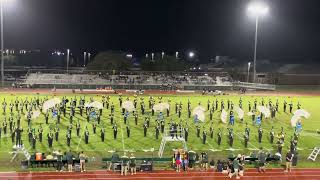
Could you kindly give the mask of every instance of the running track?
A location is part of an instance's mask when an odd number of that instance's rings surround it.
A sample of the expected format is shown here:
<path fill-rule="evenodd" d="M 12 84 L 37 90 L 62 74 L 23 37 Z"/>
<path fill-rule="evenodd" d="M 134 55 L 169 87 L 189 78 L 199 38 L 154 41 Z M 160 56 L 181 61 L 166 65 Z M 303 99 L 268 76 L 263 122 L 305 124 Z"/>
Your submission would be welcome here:
<path fill-rule="evenodd" d="M 213 180 L 215 179 L 220 180 L 225 179 L 229 179 L 227 176 L 217 172 L 193 171 L 185 173 L 185 172 L 178 173 L 174 171 L 156 171 L 148 173 L 146 172 L 139 172 L 135 175 L 121 176 L 117 173 L 110 172 L 110 171 L 101 170 L 99 171 L 91 171 L 82 173 L 54 172 L 34 172 L 30 173 L 26 172 L 22 173 L 14 172 L 6 172 L 0 173 L 0 179 L 22 180 L 23 179 L 47 179 L 45 180 L 54 179 L 99 179 L 103 180 L 104 179 L 109 180 L 113 179 L 136 180 L 145 180 L 149 179 L 156 180 L 156 179 L 163 180 L 173 179 L 178 180 L 185 180 L 189 179 L 200 180 L 206 180 L 208 179 Z M 250 169 L 245 172 L 244 177 L 241 177 L 241 179 L 252 180 L 267 180 L 271 179 L 292 180 L 320 180 L 320 169 L 295 169 L 290 173 L 284 173 L 282 169 L 268 169 L 266 173 L 259 173 L 254 169 Z M 234 176 L 232 179 L 236 179 Z"/>

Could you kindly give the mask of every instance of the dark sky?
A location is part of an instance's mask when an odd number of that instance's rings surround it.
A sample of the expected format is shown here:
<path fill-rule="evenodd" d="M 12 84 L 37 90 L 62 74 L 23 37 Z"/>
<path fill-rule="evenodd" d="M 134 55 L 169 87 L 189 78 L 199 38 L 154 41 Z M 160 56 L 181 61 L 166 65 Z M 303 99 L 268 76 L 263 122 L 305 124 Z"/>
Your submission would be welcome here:
<path fill-rule="evenodd" d="M 250 59 L 253 53 L 254 37 L 254 19 L 246 14 L 246 8 L 249 0 L 122 0 L 7 0 L 5 6 L 5 46 L 13 48 L 39 48 L 43 49 L 60 48 L 70 48 L 74 50 L 91 50 L 95 51 L 111 49 L 116 50 L 127 50 L 141 54 L 148 51 L 169 52 L 194 50 L 205 59 L 217 55 L 227 55 L 244 59 Z M 267 0 L 270 7 L 270 14 L 261 20 L 259 26 L 259 36 L 258 57 L 275 59 L 288 58 L 320 58 L 319 44 L 320 40 L 320 0 Z"/>

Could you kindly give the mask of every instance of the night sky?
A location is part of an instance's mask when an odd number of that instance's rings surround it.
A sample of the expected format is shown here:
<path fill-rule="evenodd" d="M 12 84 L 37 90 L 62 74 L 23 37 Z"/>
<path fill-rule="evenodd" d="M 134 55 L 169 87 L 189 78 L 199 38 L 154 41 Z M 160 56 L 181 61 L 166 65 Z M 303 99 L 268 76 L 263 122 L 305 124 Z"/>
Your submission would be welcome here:
<path fill-rule="evenodd" d="M 41 49 L 68 48 L 75 51 L 90 50 L 96 52 L 102 50 L 124 50 L 139 54 L 147 52 L 163 51 L 167 52 L 184 51 L 194 50 L 205 60 L 218 55 L 225 55 L 243 59 L 252 59 L 254 40 L 254 18 L 248 16 L 246 10 L 249 0 L 122 0 L 6 0 L 5 5 L 4 19 L 5 33 L 5 47 L 16 48 L 37 48 Z M 296 58 L 313 59 L 320 58 L 319 44 L 320 40 L 320 0 L 267 0 L 270 7 L 270 13 L 260 21 L 259 28 L 258 58 L 273 59 L 292 59 Z"/>

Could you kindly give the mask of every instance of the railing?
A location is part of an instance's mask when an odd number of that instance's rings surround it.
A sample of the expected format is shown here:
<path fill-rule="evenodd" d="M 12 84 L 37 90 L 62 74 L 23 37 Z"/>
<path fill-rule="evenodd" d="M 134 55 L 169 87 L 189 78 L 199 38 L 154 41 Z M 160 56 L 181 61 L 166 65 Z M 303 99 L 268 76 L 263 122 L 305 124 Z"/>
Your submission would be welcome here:
<path fill-rule="evenodd" d="M 276 90 L 276 85 L 270 84 L 253 83 L 242 82 L 235 82 L 234 81 L 233 86 L 247 88 L 259 89 L 268 90 Z"/>
<path fill-rule="evenodd" d="M 84 74 L 54 74 L 30 73 L 24 84 L 27 85 L 38 85 L 38 87 L 43 87 L 45 84 L 49 89 L 53 86 L 59 85 L 61 87 L 77 87 L 86 88 L 92 86 L 92 87 L 105 86 L 111 86 L 115 89 L 128 89 L 132 88 L 139 89 L 158 89 L 162 88 L 166 89 L 169 88 L 189 90 L 201 90 L 205 89 L 210 90 L 224 90 L 227 88 L 238 89 L 240 88 L 268 90 L 275 90 L 276 86 L 271 84 L 249 83 L 244 82 L 216 81 L 211 77 L 208 76 L 204 78 L 201 75 L 199 79 L 189 77 L 185 79 L 178 78 L 179 76 L 172 78 L 168 77 L 164 78 L 157 76 L 148 76 L 126 75 L 127 78 L 123 78 L 118 75 L 110 75 L 106 77 L 96 75 Z"/>
<path fill-rule="evenodd" d="M 123 71 L 103 70 L 88 70 L 84 68 L 77 68 L 69 69 L 68 71 L 63 69 L 58 69 L 52 68 L 54 69 L 30 69 L 29 68 L 28 73 L 39 73 L 37 72 L 44 73 L 45 73 L 66 74 L 67 72 L 70 74 L 99 74 L 106 75 L 104 74 L 115 75 L 151 75 L 149 74 L 158 75 L 156 74 L 163 75 L 179 75 L 177 74 L 184 75 L 193 75 L 197 76 L 206 74 L 210 76 L 213 75 L 227 76 L 229 74 L 228 73 L 224 71 L 204 72 L 183 71 Z"/>

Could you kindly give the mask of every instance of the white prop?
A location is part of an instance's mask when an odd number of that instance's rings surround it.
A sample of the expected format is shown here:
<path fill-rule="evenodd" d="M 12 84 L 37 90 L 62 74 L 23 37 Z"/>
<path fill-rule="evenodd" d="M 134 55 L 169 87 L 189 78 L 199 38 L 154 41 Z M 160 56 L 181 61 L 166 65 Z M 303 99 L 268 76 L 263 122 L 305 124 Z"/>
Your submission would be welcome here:
<path fill-rule="evenodd" d="M 235 109 L 236 113 L 237 111 L 238 117 L 239 119 L 243 119 L 244 117 L 244 112 L 240 107 L 236 106 Z"/>
<path fill-rule="evenodd" d="M 132 101 L 124 101 L 122 104 L 122 108 L 123 108 L 130 112 L 135 110 L 134 105 Z"/>
<path fill-rule="evenodd" d="M 298 116 L 306 118 L 309 118 L 310 117 L 310 113 L 303 109 L 300 109 L 294 112 L 294 116 Z"/>
<path fill-rule="evenodd" d="M 33 111 L 32 114 L 31 118 L 34 119 L 38 118 L 40 115 L 41 114 L 40 111 Z"/>
<path fill-rule="evenodd" d="M 202 121 L 203 123 L 205 120 L 205 108 L 202 106 L 198 106 L 196 107 L 195 107 L 192 114 L 195 115 L 197 115 L 198 119 Z"/>
<path fill-rule="evenodd" d="M 41 113 L 41 112 L 37 110 L 38 111 L 32 111 L 31 114 L 31 119 L 35 119 L 39 117 Z M 29 114 L 25 114 L 25 117 L 29 116 L 27 115 Z"/>
<path fill-rule="evenodd" d="M 257 106 L 258 111 L 262 113 L 263 114 L 265 118 L 269 118 L 271 115 L 270 109 L 264 106 Z"/>
<path fill-rule="evenodd" d="M 57 98 L 54 98 L 49 100 L 44 102 L 43 105 L 42 112 L 46 113 L 48 109 L 49 110 L 51 108 L 55 107 L 57 104 L 61 103 L 61 99 Z"/>
<path fill-rule="evenodd" d="M 103 104 L 101 102 L 96 101 L 89 103 L 85 103 L 85 107 L 94 108 L 99 109 L 103 109 Z"/>
<path fill-rule="evenodd" d="M 228 114 L 223 108 L 221 115 L 221 121 L 226 124 L 227 122 L 227 118 Z"/>
<path fill-rule="evenodd" d="M 170 107 L 168 103 L 161 103 L 154 105 L 153 108 L 154 111 L 163 112 L 165 110 L 169 109 L 169 107 Z"/>
<path fill-rule="evenodd" d="M 247 113 L 248 116 L 251 116 L 255 113 L 250 112 Z"/>
<path fill-rule="evenodd" d="M 306 119 L 308 119 L 310 117 L 310 113 L 305 110 L 301 109 L 300 109 L 296 111 L 295 110 L 294 114 L 291 119 L 291 126 L 294 127 L 295 127 L 298 121 L 303 117 Z"/>

